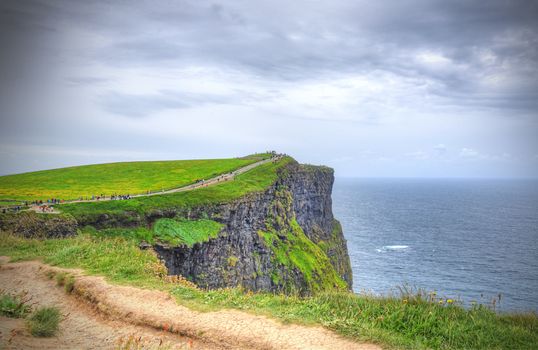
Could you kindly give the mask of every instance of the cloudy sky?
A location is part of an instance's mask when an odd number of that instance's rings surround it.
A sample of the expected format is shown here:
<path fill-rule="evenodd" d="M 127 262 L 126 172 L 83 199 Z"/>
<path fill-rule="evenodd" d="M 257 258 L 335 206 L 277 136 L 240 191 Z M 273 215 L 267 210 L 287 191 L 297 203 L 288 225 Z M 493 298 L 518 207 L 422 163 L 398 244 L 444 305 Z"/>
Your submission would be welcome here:
<path fill-rule="evenodd" d="M 538 177 L 538 1 L 431 1 L 250 1 L 39 1 L 3 0 L 0 5 L 0 174 L 4 174 L 71 165 L 114 161 L 230 157 L 271 149 L 292 154 L 298 161 L 333 166 L 339 176 L 491 177 Z"/>

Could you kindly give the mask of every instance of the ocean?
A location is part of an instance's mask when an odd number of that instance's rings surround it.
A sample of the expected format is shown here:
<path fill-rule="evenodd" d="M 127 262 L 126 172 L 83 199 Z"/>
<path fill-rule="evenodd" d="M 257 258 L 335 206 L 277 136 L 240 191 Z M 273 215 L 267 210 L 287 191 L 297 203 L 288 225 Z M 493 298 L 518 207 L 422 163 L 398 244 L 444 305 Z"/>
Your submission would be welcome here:
<path fill-rule="evenodd" d="M 335 217 L 341 221 L 348 246 L 354 278 L 354 291 L 381 294 L 398 293 L 398 286 L 404 285 L 436 292 L 441 296 L 458 299 L 468 306 L 474 301 L 489 305 L 492 299 L 502 295 L 496 310 L 505 311 L 538 311 L 538 180 L 428 179 L 361 179 L 337 178 L 333 190 L 333 208 Z"/>

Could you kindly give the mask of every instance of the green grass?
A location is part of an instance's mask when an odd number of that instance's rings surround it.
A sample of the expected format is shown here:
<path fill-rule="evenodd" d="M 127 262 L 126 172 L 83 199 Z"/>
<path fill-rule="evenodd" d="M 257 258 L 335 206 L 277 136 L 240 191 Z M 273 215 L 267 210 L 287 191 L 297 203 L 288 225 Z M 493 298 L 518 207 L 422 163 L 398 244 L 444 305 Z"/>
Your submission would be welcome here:
<path fill-rule="evenodd" d="M 140 286 L 154 286 L 159 283 L 159 278 L 153 277 L 163 275 L 157 258 L 151 254 L 138 248 L 138 240 L 119 237 L 98 237 L 86 234 L 82 234 L 70 239 L 48 239 L 44 240 L 34 239 L 25 239 L 13 236 L 4 232 L 0 232 L 0 255 L 6 255 L 11 257 L 13 261 L 26 260 L 39 258 L 49 264 L 72 268 L 82 268 L 91 274 L 107 276 L 110 280 L 121 284 L 128 283 Z"/>
<path fill-rule="evenodd" d="M 155 237 L 161 241 L 167 242 L 173 245 L 186 245 L 191 247 L 196 243 L 205 242 L 212 238 L 216 238 L 223 226 L 223 225 L 214 221 L 206 219 L 196 220 L 177 220 L 164 218 L 156 221 L 153 229 Z"/>
<path fill-rule="evenodd" d="M 275 163 L 269 162 L 237 176 L 234 181 L 226 182 L 216 185 L 188 191 L 156 196 L 134 198 L 126 201 L 112 201 L 79 203 L 62 205 L 59 209 L 63 212 L 72 214 L 77 218 L 83 218 L 87 216 L 92 216 L 104 214 L 117 214 L 121 215 L 126 212 L 135 212 L 142 215 L 152 210 L 164 210 L 172 208 L 184 208 L 228 202 L 241 197 L 249 193 L 263 191 L 277 180 L 277 170 L 294 160 L 290 157 L 286 157 Z"/>
<path fill-rule="evenodd" d="M 65 291 L 68 293 L 72 292 L 74 288 L 75 278 L 74 276 L 68 273 L 61 272 L 56 274 L 55 275 L 56 282 L 58 286 L 63 286 Z"/>
<path fill-rule="evenodd" d="M 24 300 L 22 296 L 18 295 L 9 294 L 4 292 L 0 292 L 0 315 L 12 318 L 24 318 L 30 311 L 30 307 L 27 303 L 27 300 Z"/>
<path fill-rule="evenodd" d="M 180 187 L 194 182 L 199 179 L 207 179 L 269 157 L 269 154 L 258 154 L 240 158 L 199 160 L 158 161 L 126 162 L 90 165 L 40 171 L 14 175 L 0 176 L 0 199 L 35 200 L 51 198 L 60 198 L 65 200 L 104 194 L 108 197 L 112 194 L 137 194 Z"/>
<path fill-rule="evenodd" d="M 30 332 L 33 336 L 40 337 L 49 337 L 54 336 L 57 332 L 59 328 L 59 324 L 61 316 L 59 309 L 55 307 L 43 307 L 38 309 L 28 318 L 27 323 L 28 328 Z"/>
<path fill-rule="evenodd" d="M 0 200 L 0 207 L 9 207 L 22 206 L 26 205 L 24 201 L 10 200 Z"/>
<path fill-rule="evenodd" d="M 401 298 L 384 298 L 340 292 L 325 293 L 306 298 L 258 293 L 246 293 L 237 289 L 202 291 L 177 286 L 172 292 L 180 302 L 190 307 L 199 308 L 202 303 L 209 310 L 220 308 L 232 308 L 260 313 L 278 318 L 286 322 L 296 322 L 310 324 L 320 324 L 345 336 L 362 341 L 372 341 L 392 348 L 411 349 L 535 349 L 538 339 L 538 318 L 536 314 L 497 314 L 486 307 L 479 307 L 467 310 L 457 305 L 448 306 L 417 299 L 413 301 Z"/>
<path fill-rule="evenodd" d="M 109 228 L 98 230 L 91 226 L 86 226 L 82 228 L 82 232 L 86 233 L 96 237 L 105 238 L 122 238 L 131 239 L 140 242 L 144 241 L 151 244 L 155 243 L 155 236 L 152 230 L 144 227 L 128 228 Z"/>
<path fill-rule="evenodd" d="M 386 297 L 360 296 L 345 292 L 320 293 L 310 297 L 288 296 L 265 293 L 247 293 L 237 288 L 207 291 L 168 282 L 162 278 L 165 271 L 151 251 L 142 251 L 137 248 L 137 240 L 118 237 L 101 237 L 85 234 L 73 238 L 43 240 L 18 238 L 6 233 L 0 233 L 0 255 L 10 256 L 14 261 L 41 258 L 47 263 L 64 267 L 81 268 L 92 274 L 105 276 L 110 282 L 167 291 L 176 297 L 178 303 L 201 310 L 213 310 L 223 308 L 231 308 L 271 316 L 286 322 L 322 325 L 352 339 L 377 342 L 391 348 L 414 349 L 535 349 L 538 342 L 538 317 L 535 313 L 498 314 L 481 305 L 469 310 L 458 305 L 433 302 L 422 294 L 407 294 L 400 297 Z"/>
<path fill-rule="evenodd" d="M 138 242 L 144 241 L 152 244 L 156 242 L 161 242 L 173 245 L 186 245 L 191 247 L 196 243 L 205 242 L 211 238 L 216 238 L 223 225 L 212 220 L 204 219 L 196 220 L 174 219 L 163 218 L 156 221 L 152 229 L 143 227 L 129 228 L 110 228 L 97 230 L 91 226 L 87 226 L 82 229 L 84 233 L 103 238 L 111 237 L 132 239 Z"/>

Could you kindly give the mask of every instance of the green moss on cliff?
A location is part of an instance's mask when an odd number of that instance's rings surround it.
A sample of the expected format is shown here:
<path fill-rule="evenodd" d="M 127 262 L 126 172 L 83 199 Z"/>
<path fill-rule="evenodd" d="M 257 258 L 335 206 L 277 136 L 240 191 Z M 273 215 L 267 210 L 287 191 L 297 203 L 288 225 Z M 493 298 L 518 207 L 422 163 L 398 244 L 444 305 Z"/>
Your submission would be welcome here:
<path fill-rule="evenodd" d="M 286 292 L 298 291 L 302 293 L 314 293 L 327 290 L 346 289 L 346 284 L 334 269 L 329 259 L 323 250 L 306 236 L 303 230 L 297 222 L 292 209 L 292 194 L 287 190 L 280 189 L 275 193 L 276 199 L 271 205 L 271 215 L 267 218 L 266 230 L 257 232 L 271 252 L 274 268 L 271 274 L 272 283 L 279 286 Z M 303 277 L 305 285 L 297 288 L 294 272 L 299 272 Z"/>
<path fill-rule="evenodd" d="M 164 218 L 156 221 L 153 230 L 155 237 L 162 241 L 175 245 L 186 245 L 191 247 L 196 243 L 206 242 L 211 238 L 216 238 L 223 225 L 214 221 L 205 219 L 199 220 L 177 220 Z"/>
<path fill-rule="evenodd" d="M 325 253 L 329 258 L 332 264 L 341 277 L 348 282 L 348 287 L 351 288 L 352 280 L 350 260 L 347 252 L 345 240 L 342 233 L 342 228 L 340 222 L 334 218 L 331 235 L 328 239 L 318 241 L 317 244 Z"/>
<path fill-rule="evenodd" d="M 186 245 L 190 247 L 197 243 L 205 242 L 212 238 L 216 238 L 223 225 L 214 221 L 206 219 L 196 220 L 187 220 L 162 218 L 157 221 L 151 230 L 145 227 L 125 228 L 110 228 L 97 230 L 91 226 L 84 227 L 82 231 L 93 236 L 105 238 L 119 237 L 133 239 L 138 242 L 144 241 L 152 244 L 156 242 L 161 242 L 173 245 Z"/>
<path fill-rule="evenodd" d="M 327 290 L 342 289 L 346 289 L 346 284 L 338 275 L 331 264 L 329 259 L 322 249 L 311 241 L 305 234 L 294 218 L 290 230 L 277 231 L 274 230 L 266 231 L 259 231 L 266 245 L 273 252 L 273 262 L 277 265 L 272 273 L 272 281 L 276 284 L 283 284 L 284 290 L 290 291 L 294 289 L 288 281 L 288 276 L 292 274 L 293 270 L 297 270 L 303 275 L 306 285 L 302 292 L 317 292 Z"/>

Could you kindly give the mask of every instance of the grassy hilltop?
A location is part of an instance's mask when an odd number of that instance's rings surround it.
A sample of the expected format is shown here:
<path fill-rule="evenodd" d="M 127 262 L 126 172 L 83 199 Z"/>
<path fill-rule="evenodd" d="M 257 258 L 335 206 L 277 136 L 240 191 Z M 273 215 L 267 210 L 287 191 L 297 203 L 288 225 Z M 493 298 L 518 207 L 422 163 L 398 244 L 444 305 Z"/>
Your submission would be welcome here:
<path fill-rule="evenodd" d="M 160 191 L 180 187 L 193 183 L 197 180 L 210 178 L 236 169 L 269 157 L 269 154 L 258 154 L 240 158 L 197 160 L 123 162 L 80 166 L 40 171 L 4 176 L 0 176 L 0 199 L 33 200 L 56 198 L 67 200 L 104 194 L 108 196 L 114 193 L 119 194 L 141 194 L 150 191 Z"/>
<path fill-rule="evenodd" d="M 205 187 L 190 191 L 174 193 L 163 195 L 144 197 L 138 197 L 125 201 L 86 202 L 62 205 L 60 208 L 63 212 L 72 214 L 77 217 L 105 214 L 116 214 L 128 211 L 144 214 L 153 209 L 163 209 L 183 207 L 191 207 L 199 205 L 218 203 L 224 203 L 241 197 L 248 193 L 263 191 L 277 180 L 277 170 L 292 161 L 292 157 L 285 157 L 275 163 L 270 162 L 261 165 L 245 173 L 239 175 L 235 177 L 234 181 L 224 182 L 216 186 Z"/>

